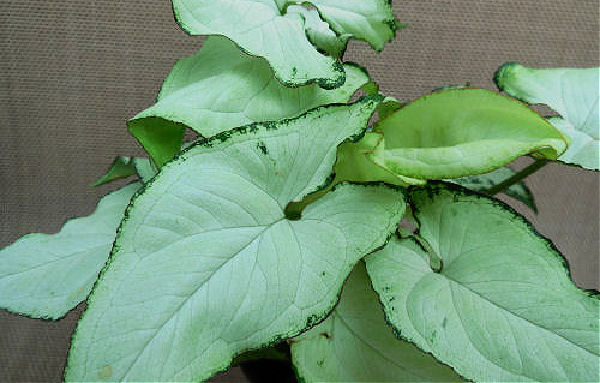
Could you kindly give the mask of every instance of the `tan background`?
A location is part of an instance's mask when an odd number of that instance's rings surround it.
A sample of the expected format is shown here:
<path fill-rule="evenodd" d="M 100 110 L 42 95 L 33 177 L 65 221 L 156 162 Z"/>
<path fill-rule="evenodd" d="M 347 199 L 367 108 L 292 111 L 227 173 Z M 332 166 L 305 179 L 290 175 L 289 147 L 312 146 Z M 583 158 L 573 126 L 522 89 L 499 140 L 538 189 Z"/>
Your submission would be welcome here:
<path fill-rule="evenodd" d="M 152 103 L 162 81 L 177 58 L 190 54 L 200 46 L 202 39 L 186 36 L 174 23 L 169 0 L 1 0 L 0 9 L 0 246 L 5 246 L 27 232 L 56 232 L 65 219 L 91 213 L 100 196 L 113 189 L 115 184 L 94 189 L 88 187 L 108 166 L 115 155 L 138 155 L 143 153 L 126 131 L 125 120 Z M 365 65 L 386 93 L 407 101 L 441 85 L 470 83 L 474 86 L 494 89 L 491 79 L 495 69 L 505 61 L 515 61 L 534 66 L 598 66 L 599 0 L 396 0 L 394 4 L 395 14 L 410 27 L 401 32 L 398 39 L 378 55 L 361 43 L 353 43 L 346 58 Z M 539 231 L 553 240 L 569 260 L 575 280 L 581 287 L 598 288 L 599 227 L 598 174 L 551 164 L 527 180 L 539 200 L 540 214 L 535 218 L 518 203 L 512 203 L 531 218 Z M 74 324 L 83 305 L 59 322 L 46 322 L 19 317 L 0 310 L 0 381 L 59 381 Z M 221 381 L 244 381 L 237 369 Z"/>

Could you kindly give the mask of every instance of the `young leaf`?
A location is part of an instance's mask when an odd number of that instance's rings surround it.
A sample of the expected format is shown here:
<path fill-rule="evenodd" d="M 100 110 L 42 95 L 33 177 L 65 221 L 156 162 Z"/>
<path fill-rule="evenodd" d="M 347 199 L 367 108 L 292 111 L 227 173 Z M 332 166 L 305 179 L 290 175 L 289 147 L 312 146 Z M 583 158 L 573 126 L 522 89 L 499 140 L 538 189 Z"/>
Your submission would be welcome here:
<path fill-rule="evenodd" d="M 308 40 L 305 29 L 304 17 L 296 13 L 283 14 L 274 0 L 249 0 L 241 2 L 234 0 L 173 0 L 175 17 L 183 29 L 193 35 L 223 35 L 235 42 L 240 48 L 252 55 L 263 57 L 268 61 L 278 79 L 287 86 L 293 87 L 310 83 L 315 83 L 324 88 L 331 89 L 341 86 L 345 80 L 344 70 L 336 59 L 321 54 Z"/>
<path fill-rule="evenodd" d="M 599 97 L 600 67 L 582 69 L 568 68 L 538 69 L 526 67 L 516 63 L 505 63 L 495 74 L 494 79 L 499 89 L 512 96 L 531 104 L 546 104 L 560 114 L 562 118 L 555 117 L 550 120 L 560 131 L 570 138 L 571 142 L 568 149 L 558 160 L 594 170 L 599 170 L 600 153 L 599 149 L 600 121 Z"/>
<path fill-rule="evenodd" d="M 129 122 L 128 126 L 131 133 L 144 148 L 157 166 L 160 167 L 165 163 L 171 160 L 176 154 L 180 152 L 183 139 L 185 135 L 185 126 L 180 123 L 152 116 L 145 117 L 142 123 L 133 122 Z"/>
<path fill-rule="evenodd" d="M 104 380 L 201 381 L 226 368 L 234 356 L 248 350 L 263 347 L 301 332 L 326 316 L 335 303 L 343 282 L 356 262 L 365 254 L 383 245 L 404 212 L 405 203 L 400 192 L 384 186 L 339 185 L 336 189 L 305 209 L 300 220 L 286 219 L 285 208 L 290 201 L 297 201 L 324 186 L 334 164 L 337 145 L 347 138 L 362 134 L 376 105 L 373 100 L 367 99 L 349 106 L 333 106 L 316 109 L 298 118 L 277 123 L 257 124 L 235 129 L 194 145 L 164 167 L 132 204 L 115 242 L 114 253 L 90 297 L 87 310 L 80 321 L 70 352 L 66 374 L 66 381 Z"/>
<path fill-rule="evenodd" d="M 37 233 L 26 235 L 0 251 L 0 307 L 13 312 L 37 318 L 58 319 L 86 298 L 97 278 L 99 272 L 108 258 L 115 236 L 116 230 L 122 218 L 126 207 L 134 193 L 138 190 L 140 183 L 134 183 L 107 195 L 101 199 L 96 210 L 92 215 L 68 221 L 59 233 L 50 235 Z"/>
<path fill-rule="evenodd" d="M 191 128 L 202 136 L 209 137 L 232 128 L 254 122 L 273 121 L 297 116 L 315 107 L 326 104 L 347 102 L 357 89 L 369 80 L 367 73 L 363 68 L 353 64 L 346 64 L 347 81 L 341 87 L 334 90 L 324 90 L 315 85 L 310 85 L 294 88 L 286 88 L 274 78 L 268 64 L 264 59 L 250 56 L 243 53 L 228 39 L 218 36 L 211 36 L 206 39 L 202 48 L 194 55 L 178 61 L 164 82 L 155 105 L 141 112 L 128 122 L 129 130 L 152 155 L 155 147 L 162 148 L 168 153 L 159 156 L 163 161 L 156 161 L 161 165 L 180 151 L 183 125 Z M 171 135 L 159 133 L 168 131 L 173 130 Z M 151 134 L 155 128 L 158 132 L 156 136 Z"/>
<path fill-rule="evenodd" d="M 592 381 L 598 380 L 599 350 L 599 295 L 578 289 L 570 279 L 566 262 L 549 241 L 539 235 L 524 218 L 499 201 L 453 187 L 435 185 L 410 193 L 416 219 L 420 222 L 419 236 L 431 250 L 427 253 L 411 239 L 391 241 L 385 249 L 366 258 L 368 272 L 384 306 L 387 318 L 403 337 L 451 366 L 464 377 L 478 381 Z M 440 257 L 443 265 L 438 273 L 431 270 L 428 259 L 432 257 Z"/>
<path fill-rule="evenodd" d="M 359 262 L 345 283 L 340 301 L 334 310 L 326 320 L 305 333 L 293 339 L 291 346 L 292 358 L 301 381 L 308 383 L 313 382 L 455 382 L 463 380 L 447 366 L 443 365 L 430 355 L 423 352 L 411 343 L 396 338 L 392 330 L 385 322 L 384 315 L 375 293 L 372 288 L 363 263 Z"/>
<path fill-rule="evenodd" d="M 131 157 L 121 156 L 117 156 L 106 174 L 96 181 L 92 186 L 99 186 L 110 182 L 115 180 L 129 177 L 136 174 L 136 170 Z"/>
<path fill-rule="evenodd" d="M 544 158 L 555 159 L 565 150 L 566 144 L 563 137 L 555 128 L 536 113 L 521 103 L 493 92 L 481 89 L 460 89 L 456 90 L 446 90 L 422 97 L 402 108 L 378 123 L 374 130 L 384 134 L 385 140 L 381 142 L 385 149 L 383 159 L 373 159 L 391 171 L 408 177 L 424 179 L 438 179 L 459 178 L 467 175 L 485 173 L 505 165 L 521 155 L 531 153 Z"/>
<path fill-rule="evenodd" d="M 492 172 L 478 175 L 473 175 L 461 178 L 448 180 L 448 181 L 462 186 L 474 191 L 485 192 L 495 186 L 500 184 L 504 181 L 515 175 L 515 171 L 508 167 L 502 167 Z M 502 192 L 503 193 L 525 204 L 537 213 L 537 206 L 536 206 L 533 194 L 524 182 L 521 181 L 512 185 Z"/>

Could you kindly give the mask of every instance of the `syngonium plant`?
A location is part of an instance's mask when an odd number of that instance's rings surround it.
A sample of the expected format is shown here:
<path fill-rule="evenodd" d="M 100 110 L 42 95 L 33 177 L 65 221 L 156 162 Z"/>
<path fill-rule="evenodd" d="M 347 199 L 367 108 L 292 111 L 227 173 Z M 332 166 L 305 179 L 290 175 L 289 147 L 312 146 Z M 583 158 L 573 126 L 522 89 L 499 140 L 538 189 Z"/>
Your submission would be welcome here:
<path fill-rule="evenodd" d="M 268 348 L 282 341 L 290 345 L 291 359 L 299 379 L 306 382 L 401 381 L 596 381 L 599 377 L 599 297 L 597 292 L 581 290 L 572 283 L 564 257 L 519 214 L 492 196 L 502 191 L 535 209 L 535 201 L 522 180 L 548 162 L 557 161 L 598 171 L 598 69 L 533 69 L 512 62 L 501 67 L 494 78 L 499 88 L 513 98 L 489 90 L 455 87 L 443 88 L 406 105 L 382 95 L 361 66 L 341 61 L 349 38 L 363 40 L 380 51 L 400 27 L 387 0 L 313 0 L 309 3 L 278 0 L 172 0 L 177 21 L 188 34 L 208 36 L 198 54 L 179 60 L 165 81 L 155 104 L 128 121 L 129 129 L 151 158 L 119 157 L 98 184 L 135 175 L 139 179 L 104 197 L 92 215 L 67 222 L 58 234 L 28 234 L 0 252 L 0 305 L 9 311 L 37 318 L 58 319 L 87 297 L 87 306 L 74 334 L 65 372 L 65 381 L 204 381 L 236 360 L 270 354 Z M 516 98 L 530 104 L 545 104 L 561 115 L 545 119 Z M 518 173 L 505 165 L 525 154 L 534 158 L 533 164 Z M 187 128 L 202 136 L 193 143 L 182 142 Z M 349 104 L 349 100 L 359 89 L 367 95 Z M 379 119 L 368 125 L 375 111 Z"/>

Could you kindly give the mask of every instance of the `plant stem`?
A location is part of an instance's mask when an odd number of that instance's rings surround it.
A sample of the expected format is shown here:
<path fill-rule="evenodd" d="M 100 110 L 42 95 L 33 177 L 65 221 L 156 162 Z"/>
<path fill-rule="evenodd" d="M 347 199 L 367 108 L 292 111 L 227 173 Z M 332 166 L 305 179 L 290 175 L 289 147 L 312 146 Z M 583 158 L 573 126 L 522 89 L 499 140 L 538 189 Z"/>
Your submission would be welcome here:
<path fill-rule="evenodd" d="M 519 172 L 510 177 L 504 181 L 492 187 L 485 192 L 485 194 L 492 196 L 501 192 L 505 190 L 511 186 L 521 181 L 530 175 L 534 173 L 540 169 L 544 166 L 550 161 L 547 160 L 535 160 L 534 162 Z"/>
<path fill-rule="evenodd" d="M 443 260 L 435 251 L 427 241 L 417 233 L 413 233 L 412 235 L 417 242 L 418 242 L 428 255 L 430 268 L 436 273 L 441 273 L 443 266 Z"/>

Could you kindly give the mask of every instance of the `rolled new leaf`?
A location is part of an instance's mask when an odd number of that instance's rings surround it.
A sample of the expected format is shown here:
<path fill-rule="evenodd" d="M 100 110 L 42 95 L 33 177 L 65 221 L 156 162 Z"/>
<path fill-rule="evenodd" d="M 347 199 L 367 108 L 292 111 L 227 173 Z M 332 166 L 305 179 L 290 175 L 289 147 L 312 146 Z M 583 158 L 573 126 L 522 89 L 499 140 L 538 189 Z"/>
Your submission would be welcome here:
<path fill-rule="evenodd" d="M 409 195 L 415 218 L 419 221 L 419 242 L 427 244 L 428 251 L 412 239 L 392 240 L 383 250 L 366 257 L 368 272 L 384 306 L 387 318 L 401 336 L 455 369 L 460 375 L 475 381 L 534 381 L 589 382 L 598 380 L 600 303 L 598 292 L 580 290 L 571 280 L 565 260 L 549 241 L 538 234 L 526 220 L 500 201 L 472 193 L 463 188 L 435 185 L 415 190 Z M 436 272 L 429 266 L 432 258 L 440 258 L 443 266 Z"/>
<path fill-rule="evenodd" d="M 117 228 L 123 217 L 124 212 L 132 196 L 140 187 L 140 183 L 133 183 L 102 198 L 93 214 L 89 216 L 69 220 L 57 234 L 28 234 L 0 251 L 0 307 L 16 313 L 36 318 L 57 319 L 63 316 L 87 297 L 109 255 L 116 233 Z"/>
<path fill-rule="evenodd" d="M 325 186 L 335 161 L 336 146 L 348 138 L 362 134 L 377 102 L 369 99 L 350 105 L 318 108 L 298 118 L 275 123 L 251 125 L 221 134 L 192 146 L 163 168 L 141 194 L 134 199 L 116 239 L 113 255 L 88 301 L 88 305 L 74 336 L 65 375 L 66 381 L 110 380 L 115 381 L 201 381 L 226 368 L 235 355 L 296 335 L 324 318 L 335 304 L 343 282 L 361 257 L 384 244 L 404 212 L 405 202 L 400 192 L 383 185 L 367 186 L 344 184 L 306 208 L 300 217 L 286 218 L 286 206 Z"/>
<path fill-rule="evenodd" d="M 315 382 L 459 382 L 463 380 L 448 367 L 444 365 L 409 342 L 396 338 L 392 330 L 384 320 L 384 315 L 376 294 L 372 289 L 364 264 L 360 261 L 355 267 L 345 284 L 340 301 L 334 310 L 326 320 L 291 341 L 291 350 L 293 362 L 301 381 L 308 383 Z"/>
<path fill-rule="evenodd" d="M 599 170 L 600 154 L 600 112 L 599 105 L 600 67 L 588 68 L 559 68 L 539 69 L 526 67 L 516 63 L 505 63 L 496 73 L 494 79 L 499 89 L 512 96 L 531 104 L 545 104 L 559 113 L 562 117 L 553 117 L 548 120 L 571 140 L 569 147 L 565 153 L 558 158 L 560 161 L 593 170 Z"/>
<path fill-rule="evenodd" d="M 440 91 L 420 98 L 397 111 L 381 121 L 375 126 L 374 130 L 383 134 L 384 156 L 371 159 L 394 173 L 417 179 L 442 179 L 457 178 L 473 174 L 486 173 L 505 165 L 521 155 L 530 154 L 549 159 L 555 159 L 566 150 L 566 142 L 560 132 L 535 112 L 519 102 L 487 90 L 479 89 L 456 89 Z"/>
<path fill-rule="evenodd" d="M 424 184 L 425 180 L 413 179 L 394 173 L 371 159 L 376 158 L 383 158 L 384 153 L 384 149 L 381 143 L 384 138 L 380 133 L 371 132 L 367 132 L 363 138 L 356 142 L 350 142 L 341 144 L 338 149 L 337 160 L 334 170 L 335 174 L 334 184 L 345 181 L 362 182 L 384 182 L 393 185 L 403 186 Z"/>
<path fill-rule="evenodd" d="M 365 70 L 355 64 L 345 64 L 347 79 L 343 86 L 333 90 L 324 90 L 313 84 L 295 88 L 287 88 L 274 78 L 268 63 L 264 59 L 243 54 L 231 41 L 223 37 L 212 36 L 207 38 L 202 48 L 194 55 L 178 61 L 164 82 L 155 105 L 141 112 L 128 122 L 129 129 L 159 166 L 171 159 L 179 152 L 185 128 L 189 127 L 204 137 L 209 137 L 232 128 L 254 122 L 273 121 L 297 116 L 320 105 L 347 102 L 357 89 L 370 80 Z"/>

